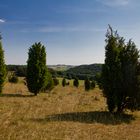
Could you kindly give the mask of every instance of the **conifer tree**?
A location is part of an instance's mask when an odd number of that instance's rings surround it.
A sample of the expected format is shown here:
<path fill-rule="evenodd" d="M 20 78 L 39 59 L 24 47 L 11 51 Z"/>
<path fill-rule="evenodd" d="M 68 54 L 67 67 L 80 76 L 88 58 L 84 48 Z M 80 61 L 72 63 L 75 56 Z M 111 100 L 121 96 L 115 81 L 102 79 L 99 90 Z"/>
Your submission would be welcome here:
<path fill-rule="evenodd" d="M 79 84 L 78 78 L 76 77 L 73 82 L 73 85 L 78 88 Z"/>
<path fill-rule="evenodd" d="M 90 82 L 89 78 L 86 78 L 85 81 L 84 86 L 85 84 L 85 90 L 88 91 L 90 90 Z"/>
<path fill-rule="evenodd" d="M 93 79 L 90 84 L 91 89 L 94 89 L 96 85 L 95 81 Z"/>
<path fill-rule="evenodd" d="M 55 77 L 53 78 L 54 86 L 60 85 L 59 84 L 59 80 Z"/>
<path fill-rule="evenodd" d="M 4 52 L 2 46 L 2 40 L 1 42 L 2 38 L 0 34 L 0 93 L 2 93 L 2 90 L 6 76 L 6 67 L 4 59 Z"/>
<path fill-rule="evenodd" d="M 66 85 L 66 79 L 64 77 L 62 81 L 62 86 L 65 87 Z"/>
<path fill-rule="evenodd" d="M 123 112 L 124 108 L 127 108 L 132 109 L 137 108 L 139 102 L 137 98 L 139 93 L 139 88 L 138 88 L 140 84 L 138 80 L 139 78 L 140 72 L 138 69 L 139 63 L 138 58 L 139 60 L 139 52 L 136 47 L 135 43 L 130 40 L 126 45 L 125 42 L 124 38 L 119 36 L 117 32 L 118 31 L 113 31 L 110 25 L 106 35 L 106 44 L 105 51 L 106 49 L 105 56 L 105 64 L 103 65 L 102 74 L 102 84 L 103 92 L 107 99 L 108 108 L 110 112 L 116 112 L 116 111 L 120 113 Z"/>
<path fill-rule="evenodd" d="M 36 95 L 41 91 L 46 88 L 47 84 L 48 84 L 47 75 L 46 59 L 46 55 L 45 48 L 40 42 L 38 43 L 36 43 L 31 46 L 31 48 L 29 48 L 27 64 L 27 84 L 29 91 L 35 94 Z"/>

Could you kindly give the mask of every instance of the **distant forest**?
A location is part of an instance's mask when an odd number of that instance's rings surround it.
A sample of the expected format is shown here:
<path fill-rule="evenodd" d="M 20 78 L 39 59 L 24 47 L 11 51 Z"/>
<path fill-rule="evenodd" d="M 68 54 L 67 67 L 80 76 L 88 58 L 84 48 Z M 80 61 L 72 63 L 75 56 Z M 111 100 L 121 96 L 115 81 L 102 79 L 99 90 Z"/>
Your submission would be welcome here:
<path fill-rule="evenodd" d="M 83 80 L 87 78 L 87 77 L 92 80 L 94 79 L 95 81 L 95 78 L 96 74 L 101 73 L 102 68 L 102 64 L 92 64 L 90 65 L 82 65 L 73 67 L 63 71 L 64 70 L 57 70 L 52 68 L 48 68 L 48 69 L 54 78 L 55 77 L 64 77 L 68 79 L 72 79 L 76 77 L 80 80 Z M 27 66 L 25 65 L 7 65 L 7 71 L 11 71 L 15 73 L 17 77 L 18 76 L 21 77 L 25 77 L 26 75 L 27 70 Z M 59 67 L 60 69 L 60 66 Z"/>

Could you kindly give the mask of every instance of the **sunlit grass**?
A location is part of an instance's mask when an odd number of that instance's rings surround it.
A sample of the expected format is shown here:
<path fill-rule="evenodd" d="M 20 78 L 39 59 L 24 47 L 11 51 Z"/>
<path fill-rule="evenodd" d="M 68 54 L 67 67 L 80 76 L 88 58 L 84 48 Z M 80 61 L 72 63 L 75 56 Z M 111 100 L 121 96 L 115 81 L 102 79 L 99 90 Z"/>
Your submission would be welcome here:
<path fill-rule="evenodd" d="M 28 91 L 27 87 L 23 84 L 22 79 L 18 84 L 14 84 L 6 83 L 4 88 L 3 93 L 0 97 L 0 140 L 37 140 L 49 140 L 53 139 L 58 140 L 95 140 L 111 140 L 115 139 L 118 140 L 124 139 L 131 140 L 139 140 L 140 136 L 140 112 L 130 112 L 124 115 L 113 115 L 108 112 L 105 99 L 102 95 L 102 91 L 97 88 L 86 93 L 82 85 L 78 88 L 73 87 L 72 85 L 64 87 L 60 85 L 56 87 L 50 92 L 46 93 L 42 93 L 35 97 L 30 93 Z"/>

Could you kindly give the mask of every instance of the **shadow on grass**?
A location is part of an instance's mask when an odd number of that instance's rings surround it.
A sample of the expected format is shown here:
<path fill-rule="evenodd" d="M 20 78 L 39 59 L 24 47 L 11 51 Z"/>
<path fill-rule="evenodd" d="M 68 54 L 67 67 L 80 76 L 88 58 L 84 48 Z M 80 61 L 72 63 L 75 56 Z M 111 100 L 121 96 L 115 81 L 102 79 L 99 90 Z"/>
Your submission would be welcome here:
<path fill-rule="evenodd" d="M 95 112 L 80 112 L 68 113 L 60 114 L 50 115 L 45 118 L 33 119 L 30 120 L 35 121 L 41 123 L 57 121 L 70 121 L 74 122 L 89 123 L 99 123 L 107 125 L 112 124 L 110 125 L 114 125 L 124 123 L 129 123 L 133 120 L 135 120 L 135 119 L 132 115 L 124 114 L 112 114 L 106 111 L 102 112 L 98 111 L 93 111 Z"/>
<path fill-rule="evenodd" d="M 34 95 L 28 95 L 16 94 L 0 94 L 0 97 L 26 97 L 24 98 L 30 97 L 34 97 Z"/>

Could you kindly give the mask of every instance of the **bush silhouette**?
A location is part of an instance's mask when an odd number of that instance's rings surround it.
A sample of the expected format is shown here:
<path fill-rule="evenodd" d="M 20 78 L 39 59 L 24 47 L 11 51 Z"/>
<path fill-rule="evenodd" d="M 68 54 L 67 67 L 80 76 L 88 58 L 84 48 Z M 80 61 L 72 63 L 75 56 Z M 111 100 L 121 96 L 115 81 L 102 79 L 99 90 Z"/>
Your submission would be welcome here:
<path fill-rule="evenodd" d="M 79 84 L 78 78 L 75 78 L 73 82 L 73 85 L 78 88 Z"/>
<path fill-rule="evenodd" d="M 90 81 L 87 77 L 85 80 L 85 84 L 84 82 L 85 86 L 85 90 L 88 91 L 90 90 Z"/>
<path fill-rule="evenodd" d="M 66 85 L 66 79 L 64 77 L 62 81 L 62 86 L 65 87 Z"/>
<path fill-rule="evenodd" d="M 90 86 L 91 89 L 94 89 L 96 85 L 95 81 L 93 80 L 92 79 Z"/>

